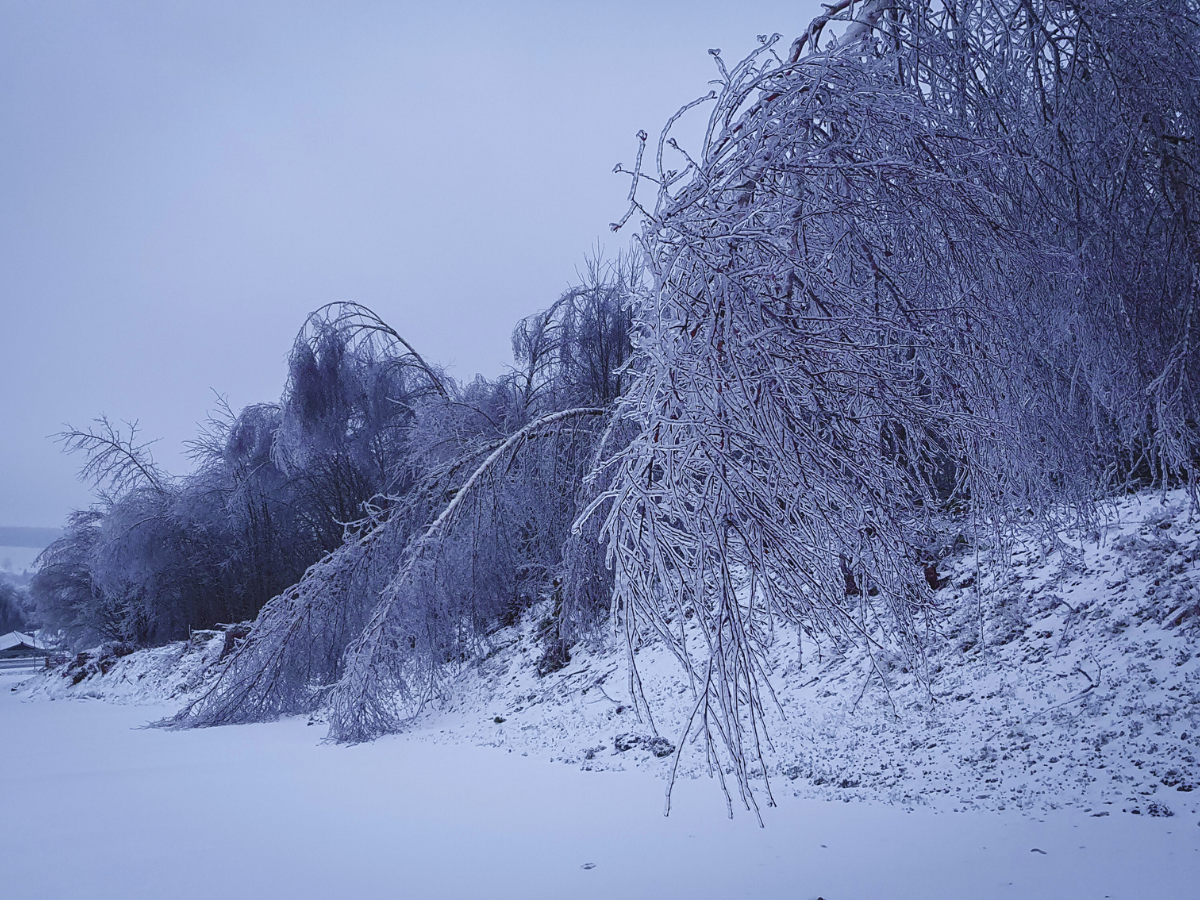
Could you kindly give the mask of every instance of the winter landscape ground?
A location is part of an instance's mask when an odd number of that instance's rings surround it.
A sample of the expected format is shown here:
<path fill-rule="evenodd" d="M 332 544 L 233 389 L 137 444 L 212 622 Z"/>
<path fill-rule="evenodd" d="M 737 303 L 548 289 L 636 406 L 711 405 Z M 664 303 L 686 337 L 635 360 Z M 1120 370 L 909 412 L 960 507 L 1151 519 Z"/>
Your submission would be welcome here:
<path fill-rule="evenodd" d="M 296 333 L 279 395 L 237 408 L 223 398 L 189 445 L 190 472 L 159 466 L 135 421 L 101 416 L 60 432 L 95 500 L 71 513 L 28 579 L 0 579 L 0 629 L 11 656 L 57 647 L 57 666 L 0 691 L 0 893 L 17 897 L 418 897 L 1197 898 L 1200 888 L 1200 341 L 1200 0 L 835 0 L 801 32 L 761 34 L 739 61 L 712 47 L 713 75 L 654 136 L 643 128 L 614 172 L 628 181 L 627 207 L 610 228 L 638 230 L 614 259 L 597 250 L 568 289 L 514 324 L 511 366 L 498 376 L 461 379 L 410 343 L 407 317 L 390 321 L 339 281 L 312 283 L 318 303 Z M 446 242 L 467 272 L 481 221 L 467 213 Z M 470 180 L 413 167 L 404 181 L 433 183 L 449 197 Z M 434 308 L 447 285 L 430 294 L 404 275 L 404 296 Z M 486 150 L 503 139 L 454 104 Z M 413 139 L 454 143 L 453 132 L 422 122 Z M 483 305 L 503 273 L 471 277 Z M 201 241 L 206 267 L 223 260 L 220 242 Z M 503 208 L 475 190 L 463 209 Z M 548 101 L 533 130 L 559 127 Z M 704 133 L 675 126 L 697 115 Z"/>
<path fill-rule="evenodd" d="M 1166 898 L 1194 896 L 1200 881 L 1200 656 L 1195 654 L 1200 523 L 1179 491 L 1135 496 L 1109 509 L 1107 526 L 1088 536 L 1066 534 L 1058 549 L 1031 538 L 998 555 L 984 548 L 945 559 L 947 616 L 922 680 L 892 662 L 808 647 L 799 659 L 794 641 L 781 635 L 773 662 L 779 706 L 770 718 L 769 782 L 756 781 L 764 826 L 735 802 L 732 820 L 697 741 L 682 748 L 670 816 L 663 818 L 663 795 L 676 754 L 666 753 L 688 712 L 690 693 L 674 662 L 652 644 L 637 652 L 654 725 L 630 701 L 623 645 L 613 638 L 576 651 L 568 667 L 541 678 L 536 672 L 536 613 L 498 637 L 496 653 L 463 669 L 408 732 L 352 747 L 324 743 L 321 722 L 301 717 L 266 724 L 179 731 L 141 727 L 172 713 L 210 681 L 225 641 L 219 633 L 109 661 L 73 685 L 79 666 L 22 682 L 10 677 L 0 697 L 0 791 L 12 811 L 0 823 L 0 853 L 11 896 L 174 897 L 311 897 L 333 895 L 449 897 L 876 897 Z"/>

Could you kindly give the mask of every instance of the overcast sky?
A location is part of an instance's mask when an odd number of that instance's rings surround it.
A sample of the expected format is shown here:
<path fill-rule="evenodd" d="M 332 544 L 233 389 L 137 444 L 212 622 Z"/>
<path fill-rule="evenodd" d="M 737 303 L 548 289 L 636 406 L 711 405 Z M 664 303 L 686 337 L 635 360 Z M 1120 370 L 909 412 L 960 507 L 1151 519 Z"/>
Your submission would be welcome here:
<path fill-rule="evenodd" d="M 628 181 L 611 173 L 615 162 L 632 162 L 640 127 L 655 135 L 679 105 L 705 92 L 715 72 L 708 47 L 736 61 L 765 33 L 780 32 L 790 41 L 819 10 L 816 0 L 739 2 L 450 3 L 81 2 L 2 0 L 0 15 L 0 525 L 60 525 L 70 509 L 89 504 L 89 491 L 74 478 L 81 460 L 61 454 L 52 435 L 101 415 L 138 421 L 159 462 L 176 474 L 187 469 L 184 445 L 222 393 L 235 408 L 280 396 L 287 352 L 308 311 L 333 300 L 355 300 L 373 308 L 430 359 L 449 364 L 455 377 L 496 376 L 510 360 L 509 337 L 515 320 L 554 301 L 598 243 L 613 254 L 628 241 L 606 227 L 623 213 Z"/>

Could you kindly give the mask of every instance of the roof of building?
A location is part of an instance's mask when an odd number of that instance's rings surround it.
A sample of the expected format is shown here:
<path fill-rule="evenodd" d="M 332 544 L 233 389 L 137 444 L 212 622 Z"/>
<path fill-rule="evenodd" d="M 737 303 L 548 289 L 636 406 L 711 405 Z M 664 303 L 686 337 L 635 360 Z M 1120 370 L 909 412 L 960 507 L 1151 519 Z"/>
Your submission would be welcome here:
<path fill-rule="evenodd" d="M 12 649 L 24 645 L 32 649 L 39 649 L 35 640 L 31 637 L 22 633 L 13 631 L 0 637 L 0 651 Z"/>

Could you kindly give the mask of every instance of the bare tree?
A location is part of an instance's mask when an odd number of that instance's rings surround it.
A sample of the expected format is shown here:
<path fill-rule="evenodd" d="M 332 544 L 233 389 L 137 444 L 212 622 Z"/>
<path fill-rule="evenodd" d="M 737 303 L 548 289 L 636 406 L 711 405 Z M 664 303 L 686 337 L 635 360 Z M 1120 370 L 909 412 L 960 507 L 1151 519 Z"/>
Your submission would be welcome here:
<path fill-rule="evenodd" d="M 124 423 L 128 433 L 105 416 L 100 416 L 90 427 L 82 429 L 69 428 L 57 436 L 66 452 L 83 452 L 86 461 L 80 471 L 80 478 L 92 483 L 103 499 L 111 499 L 136 488 L 145 487 L 160 495 L 167 494 L 169 479 L 154 462 L 149 448 L 152 442 L 137 443 L 138 422 Z"/>

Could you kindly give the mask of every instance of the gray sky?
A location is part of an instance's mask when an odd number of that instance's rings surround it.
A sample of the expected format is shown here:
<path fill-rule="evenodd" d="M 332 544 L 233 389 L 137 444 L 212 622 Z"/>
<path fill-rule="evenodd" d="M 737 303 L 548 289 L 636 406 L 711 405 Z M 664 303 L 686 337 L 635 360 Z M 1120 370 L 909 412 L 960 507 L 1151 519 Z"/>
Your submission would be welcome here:
<path fill-rule="evenodd" d="M 0 525 L 59 525 L 71 508 L 88 505 L 89 493 L 74 477 L 81 460 L 61 454 L 50 435 L 103 414 L 139 422 L 159 462 L 175 473 L 187 470 L 184 446 L 221 392 L 235 408 L 280 396 L 286 353 L 307 312 L 333 300 L 356 300 L 373 308 L 428 358 L 448 364 L 456 378 L 499 374 L 510 359 L 508 338 L 515 320 L 554 301 L 598 242 L 613 254 L 627 242 L 606 227 L 623 213 L 628 180 L 610 173 L 616 161 L 632 162 L 639 127 L 655 135 L 679 105 L 705 92 L 716 71 L 706 49 L 719 46 L 732 62 L 754 47 L 756 34 L 780 31 L 788 41 L 820 10 L 816 0 L 747 2 L 463 3 L 69 2 L 2 0 L 0 15 Z"/>

